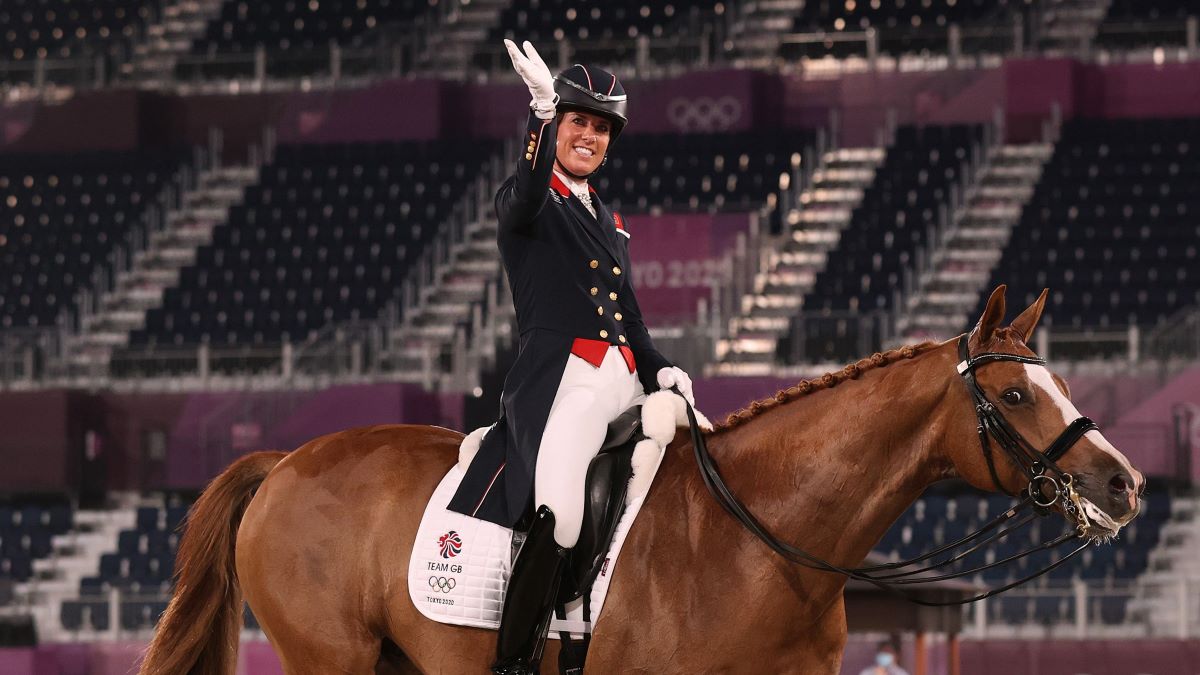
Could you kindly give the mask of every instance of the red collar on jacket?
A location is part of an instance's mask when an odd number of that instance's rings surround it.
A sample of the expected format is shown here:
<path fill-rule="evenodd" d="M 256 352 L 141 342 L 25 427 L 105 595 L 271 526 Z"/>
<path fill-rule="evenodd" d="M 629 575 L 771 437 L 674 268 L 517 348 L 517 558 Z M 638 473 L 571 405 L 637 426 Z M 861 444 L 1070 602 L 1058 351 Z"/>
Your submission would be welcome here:
<path fill-rule="evenodd" d="M 572 193 L 570 189 L 561 179 L 556 173 L 552 173 L 551 178 L 551 187 L 557 191 L 562 197 L 571 197 Z M 590 185 L 587 187 L 592 194 L 596 194 L 596 190 Z"/>

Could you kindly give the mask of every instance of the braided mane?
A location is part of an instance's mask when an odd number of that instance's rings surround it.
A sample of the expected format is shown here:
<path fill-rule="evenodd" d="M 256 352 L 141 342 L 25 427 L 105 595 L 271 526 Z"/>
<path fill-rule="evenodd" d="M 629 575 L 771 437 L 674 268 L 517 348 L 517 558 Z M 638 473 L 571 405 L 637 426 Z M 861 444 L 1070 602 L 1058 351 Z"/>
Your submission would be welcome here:
<path fill-rule="evenodd" d="M 730 414 L 725 421 L 714 425 L 713 434 L 735 427 L 748 421 L 768 410 L 818 390 L 831 388 L 844 381 L 858 378 L 862 373 L 903 360 L 908 360 L 937 346 L 939 343 L 927 341 L 919 344 L 906 346 L 873 355 L 846 366 L 839 371 L 831 372 L 810 380 L 804 380 L 767 398 L 752 402 L 747 406 Z"/>

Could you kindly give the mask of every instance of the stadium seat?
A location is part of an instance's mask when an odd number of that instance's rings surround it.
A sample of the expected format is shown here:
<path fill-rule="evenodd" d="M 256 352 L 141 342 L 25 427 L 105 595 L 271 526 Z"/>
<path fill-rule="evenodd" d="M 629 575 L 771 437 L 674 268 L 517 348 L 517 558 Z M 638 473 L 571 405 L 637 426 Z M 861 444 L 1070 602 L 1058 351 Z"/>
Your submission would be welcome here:
<path fill-rule="evenodd" d="M 791 32 L 809 34 L 835 34 L 876 29 L 881 52 L 893 55 L 947 53 L 949 25 L 955 24 L 967 29 L 961 46 L 964 52 L 1004 52 L 1009 45 L 1002 33 L 1000 41 L 995 39 L 995 26 L 1011 26 L 1013 11 L 1021 12 L 1021 3 L 1008 0 L 993 2 L 986 0 L 927 0 L 923 2 L 845 2 L 833 0 L 817 0 L 805 2 L 793 21 Z M 786 42 L 781 49 L 781 55 L 787 59 L 859 56 L 866 56 L 865 41 L 838 41 Z M 991 39 L 972 39 L 973 35 L 986 32 L 972 29 L 993 27 Z"/>
<path fill-rule="evenodd" d="M 71 631 L 88 630 L 105 631 L 109 629 L 110 623 L 109 611 L 110 605 L 109 601 L 87 600 L 68 600 L 63 602 L 61 609 L 60 616 L 64 628 Z"/>
<path fill-rule="evenodd" d="M 333 43 L 351 48 L 362 43 L 369 34 L 393 27 L 403 29 L 415 18 L 433 6 L 426 0 L 307 0 L 303 2 L 224 0 L 219 15 L 208 23 L 204 35 L 192 44 L 190 52 L 193 57 L 214 56 L 214 60 L 197 67 L 181 64 L 175 70 L 180 79 L 246 77 L 254 74 L 254 52 L 261 46 L 267 53 L 267 74 L 274 77 L 292 78 L 330 72 L 329 46 Z"/>
<path fill-rule="evenodd" d="M 548 46 L 566 41 L 572 46 L 574 60 L 588 63 L 629 64 L 635 61 L 636 39 L 640 36 L 652 37 L 656 46 L 663 47 L 654 54 L 656 62 L 677 61 L 693 63 L 698 61 L 703 50 L 697 38 L 714 32 L 712 25 L 726 10 L 727 5 L 713 0 L 677 0 L 665 3 L 646 0 L 615 0 L 587 5 L 565 0 L 513 0 L 501 13 L 497 23 L 474 58 L 475 67 L 486 70 L 509 69 L 508 58 L 502 49 L 497 49 L 501 39 L 528 40 L 548 51 Z"/>
<path fill-rule="evenodd" d="M 30 155 L 10 154 L 0 160 L 0 203 L 5 204 L 5 217 L 0 220 L 0 329 L 55 326 L 59 320 L 75 311 L 74 298 L 79 291 L 91 288 L 96 275 L 112 267 L 116 247 L 143 217 L 148 206 L 159 201 L 162 190 L 175 180 L 183 155 L 174 152 L 106 153 L 68 155 Z M 58 529 L 68 525 L 61 510 L 44 514 Z M 30 507 L 29 513 L 12 516 L 18 521 L 43 518 L 41 507 Z M 9 516 L 0 512 L 0 522 L 8 522 Z"/>
<path fill-rule="evenodd" d="M 156 507 L 140 507 L 137 509 L 136 522 L 137 532 L 151 532 L 159 530 L 159 524 L 160 510 Z"/>
<path fill-rule="evenodd" d="M 1188 17 L 1199 13 L 1194 2 L 1187 0 L 1114 0 L 1109 6 L 1108 13 L 1098 29 L 1095 43 L 1106 50 L 1125 51 L 1165 47 L 1182 47 L 1186 45 Z"/>
<path fill-rule="evenodd" d="M 490 156 L 490 142 L 430 142 L 370 143 L 278 147 L 274 163 L 263 167 L 261 181 L 247 190 L 243 204 L 232 209 L 228 223 L 215 228 L 211 245 L 200 248 L 195 266 L 182 269 L 179 284 L 165 293 L 163 307 L 149 311 L 145 329 L 131 333 L 132 350 L 158 345 L 260 345 L 302 341 L 330 323 L 375 318 L 398 293 L 404 275 L 474 179 L 482 157 Z M 166 528 L 171 529 L 184 511 L 170 511 Z"/>
<path fill-rule="evenodd" d="M 808 130 L 773 130 L 769 132 L 731 132 L 652 134 L 636 134 L 624 137 L 607 164 L 592 181 L 599 195 L 614 209 L 626 214 L 654 212 L 743 212 L 760 210 L 771 195 L 779 191 L 780 175 L 789 173 L 814 143 L 815 135 Z"/>
<path fill-rule="evenodd" d="M 0 80 L 12 83 L 32 83 L 34 71 L 33 64 L 38 58 L 85 60 L 112 53 L 130 45 L 148 21 L 158 13 L 160 4 L 159 0 L 98 0 L 82 5 L 65 0 L 11 0 L 0 6 L 0 25 L 3 29 L 0 45 L 0 60 L 14 64 L 27 64 L 28 68 L 0 68 Z M 44 75 L 48 81 L 69 83 L 80 74 L 76 69 L 46 68 Z"/>
<path fill-rule="evenodd" d="M 960 178 L 963 163 L 981 138 L 982 127 L 972 125 L 920 127 L 903 126 L 898 129 L 894 143 L 842 235 L 838 247 L 830 252 L 827 263 L 804 301 L 803 332 L 795 324 L 787 340 L 803 342 L 803 347 L 785 349 L 790 361 L 795 354 L 809 361 L 845 361 L 860 357 L 858 331 L 862 325 L 857 316 L 893 308 L 896 291 L 903 287 L 905 275 L 914 267 L 917 248 L 925 245 L 932 227 L 939 221 L 939 206 L 947 201 L 951 184 Z M 879 344 L 882 336 L 876 335 L 872 342 Z"/>
<path fill-rule="evenodd" d="M 1200 203 L 1191 187 L 1200 177 L 1200 168 L 1190 158 L 1200 146 L 1200 119 L 1091 120 L 1077 119 L 1065 123 L 1062 136 L 993 273 L 987 290 L 1007 282 L 1009 304 L 1023 306 L 1033 301 L 1044 287 L 1052 289 L 1042 323 L 1057 328 L 1123 328 L 1133 325 L 1151 329 L 1182 308 L 1200 303 L 1200 229 Z M 981 295 L 973 316 L 981 313 L 987 295 Z"/>
<path fill-rule="evenodd" d="M 1104 593 L 1116 583 L 1128 583 L 1147 569 L 1149 553 L 1158 543 L 1158 535 L 1170 515 L 1170 497 L 1165 489 L 1146 491 L 1156 495 L 1153 509 L 1147 506 L 1116 542 L 1091 546 L 1058 567 L 1035 580 L 1027 588 L 1038 589 L 1035 595 L 1002 595 L 988 600 L 988 621 L 1007 625 L 1073 623 L 1076 615 L 1071 583 L 1077 578 L 1087 583 L 1091 593 L 1087 610 L 1089 621 L 1118 624 L 1124 619 L 1127 596 Z M 939 544 L 975 531 L 988 521 L 978 519 L 981 513 L 994 517 L 1013 505 L 1012 498 L 999 495 L 978 496 L 971 494 L 941 492 L 936 488 L 927 492 L 908 509 L 885 534 L 875 551 L 899 559 L 909 559 L 929 552 Z M 991 543 L 950 566 L 955 571 L 974 569 L 1029 550 L 1066 532 L 1069 525 L 1059 515 L 1052 514 Z M 1009 563 L 988 568 L 972 576 L 978 584 L 996 587 L 1046 568 L 1074 549 L 1068 542 L 1053 550 L 1037 551 Z M 973 518 L 967 527 L 960 526 L 960 515 Z M 943 542 L 935 541 L 934 532 L 942 532 Z M 936 559 L 947 560 L 953 554 L 947 553 Z"/>

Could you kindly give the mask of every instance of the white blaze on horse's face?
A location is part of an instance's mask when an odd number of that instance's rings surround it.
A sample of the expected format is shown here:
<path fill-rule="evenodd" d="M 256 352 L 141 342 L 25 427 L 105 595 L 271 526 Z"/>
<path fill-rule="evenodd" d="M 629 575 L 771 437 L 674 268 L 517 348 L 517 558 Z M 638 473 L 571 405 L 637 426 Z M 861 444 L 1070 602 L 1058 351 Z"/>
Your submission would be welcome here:
<path fill-rule="evenodd" d="M 1032 385 L 1038 389 L 1038 396 L 1047 399 L 1060 411 L 1064 427 L 1082 415 L 1054 381 L 1050 372 L 1044 365 L 1024 364 L 1025 373 Z M 1125 456 L 1116 449 L 1102 434 L 1099 430 L 1090 430 L 1082 436 L 1092 443 L 1099 450 L 1113 457 L 1122 470 L 1131 476 L 1138 474 Z M 1115 521 L 1106 513 L 1087 499 L 1083 498 L 1084 509 L 1087 516 L 1095 523 L 1115 533 L 1132 518 L 1135 511 L 1121 522 Z"/>

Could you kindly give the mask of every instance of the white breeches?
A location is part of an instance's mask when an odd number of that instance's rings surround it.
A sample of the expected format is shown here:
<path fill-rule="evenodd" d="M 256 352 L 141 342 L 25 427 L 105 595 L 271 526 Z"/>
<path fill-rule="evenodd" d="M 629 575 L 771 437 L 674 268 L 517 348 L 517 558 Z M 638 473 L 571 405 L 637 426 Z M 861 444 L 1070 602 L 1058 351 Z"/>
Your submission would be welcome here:
<path fill-rule="evenodd" d="M 612 346 L 608 350 L 599 369 L 576 355 L 569 355 L 540 443 L 536 463 L 534 493 L 536 505 L 547 505 L 555 515 L 554 538 L 561 547 L 571 548 L 578 542 L 582 523 L 586 474 L 590 462 L 597 454 L 604 440 L 609 423 L 631 406 L 643 402 L 645 394 L 636 372 L 631 373 L 617 346 Z"/>

